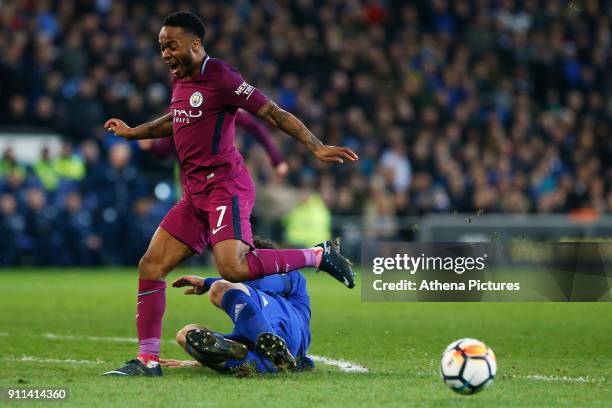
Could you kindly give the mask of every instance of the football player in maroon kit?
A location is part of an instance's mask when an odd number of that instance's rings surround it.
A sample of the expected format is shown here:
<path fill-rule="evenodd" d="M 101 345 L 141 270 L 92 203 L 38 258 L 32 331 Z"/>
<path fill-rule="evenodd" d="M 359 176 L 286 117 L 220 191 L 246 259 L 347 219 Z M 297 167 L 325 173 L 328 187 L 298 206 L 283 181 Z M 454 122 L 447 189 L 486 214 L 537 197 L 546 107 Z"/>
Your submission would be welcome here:
<path fill-rule="evenodd" d="M 249 217 L 256 197 L 253 182 L 234 143 L 236 111 L 240 108 L 257 115 L 301 142 L 321 161 L 340 163 L 357 160 L 358 156 L 350 148 L 325 145 L 295 116 L 281 108 L 256 88 L 244 81 L 240 73 L 226 62 L 208 55 L 204 49 L 205 28 L 199 17 L 189 12 L 175 12 L 166 17 L 159 34 L 161 57 L 170 70 L 174 82 L 169 113 L 157 119 L 133 128 L 116 118 L 109 119 L 105 124 L 106 129 L 128 140 L 173 137 L 183 178 L 183 196 L 162 220 L 138 266 L 139 284 L 136 315 L 139 346 L 137 358 L 130 361 L 123 367 L 105 374 L 121 376 L 162 376 L 159 357 L 162 320 L 165 309 L 166 276 L 178 265 L 210 245 L 220 276 L 230 282 L 241 282 L 310 267 L 325 271 L 350 288 L 354 287 L 354 275 L 349 261 L 341 255 L 333 242 L 327 241 L 309 249 L 254 249 Z"/>

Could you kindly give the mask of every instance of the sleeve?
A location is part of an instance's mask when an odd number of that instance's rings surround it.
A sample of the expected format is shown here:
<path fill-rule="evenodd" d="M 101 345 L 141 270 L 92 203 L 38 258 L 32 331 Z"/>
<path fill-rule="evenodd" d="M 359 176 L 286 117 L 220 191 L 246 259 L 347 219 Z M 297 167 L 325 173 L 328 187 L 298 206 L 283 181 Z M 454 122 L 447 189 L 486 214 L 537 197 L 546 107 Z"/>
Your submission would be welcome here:
<path fill-rule="evenodd" d="M 229 108 L 242 108 L 251 113 L 256 114 L 264 105 L 269 99 L 269 98 L 256 88 L 246 82 L 242 77 L 239 72 L 229 65 L 223 65 L 220 73 L 218 94 L 222 105 Z"/>
<path fill-rule="evenodd" d="M 217 281 L 223 279 L 219 277 L 214 277 L 216 278 L 207 278 L 203 279 L 203 284 L 204 292 L 208 292 L 213 283 Z"/>
<path fill-rule="evenodd" d="M 269 132 L 264 125 L 247 112 L 239 110 L 236 116 L 236 125 L 242 127 L 251 135 L 255 138 L 257 142 L 263 146 L 274 168 L 284 160 L 281 152 L 274 142 Z"/>

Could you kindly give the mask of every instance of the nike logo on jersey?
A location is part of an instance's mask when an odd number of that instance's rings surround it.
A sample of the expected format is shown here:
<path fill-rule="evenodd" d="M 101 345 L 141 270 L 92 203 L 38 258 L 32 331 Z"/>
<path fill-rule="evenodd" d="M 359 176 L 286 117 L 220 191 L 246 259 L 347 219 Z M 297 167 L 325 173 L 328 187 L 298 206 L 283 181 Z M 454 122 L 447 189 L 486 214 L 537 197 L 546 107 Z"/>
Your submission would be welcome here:
<path fill-rule="evenodd" d="M 220 230 L 228 225 L 223 225 L 217 228 L 213 228 L 212 233 L 214 235 Z"/>
<path fill-rule="evenodd" d="M 267 306 L 269 303 L 265 297 L 265 296 L 262 295 L 263 307 Z"/>

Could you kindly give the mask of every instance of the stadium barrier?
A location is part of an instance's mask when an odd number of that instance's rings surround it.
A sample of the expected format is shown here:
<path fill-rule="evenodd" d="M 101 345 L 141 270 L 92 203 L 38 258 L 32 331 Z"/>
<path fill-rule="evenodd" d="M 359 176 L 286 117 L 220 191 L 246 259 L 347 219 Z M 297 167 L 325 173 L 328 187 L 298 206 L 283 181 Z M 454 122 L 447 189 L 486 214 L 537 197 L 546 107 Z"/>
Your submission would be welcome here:
<path fill-rule="evenodd" d="M 393 218 L 373 229 L 366 229 L 363 217 L 332 217 L 332 232 L 341 238 L 343 252 L 352 259 L 357 260 L 361 259 L 361 245 L 374 241 L 447 242 L 482 242 L 520 240 L 540 242 L 575 241 L 612 241 L 612 216 L 607 215 L 598 217 L 569 214 L 525 215 L 493 214 L 488 215 L 466 214 L 432 214 L 420 217 L 411 217 Z"/>

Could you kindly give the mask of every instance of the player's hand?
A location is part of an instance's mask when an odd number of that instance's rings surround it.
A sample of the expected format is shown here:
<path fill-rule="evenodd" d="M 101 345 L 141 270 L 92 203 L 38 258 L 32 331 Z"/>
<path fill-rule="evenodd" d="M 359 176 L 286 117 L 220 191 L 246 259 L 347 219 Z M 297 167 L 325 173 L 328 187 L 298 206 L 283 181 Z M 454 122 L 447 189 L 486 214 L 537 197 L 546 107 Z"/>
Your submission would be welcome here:
<path fill-rule="evenodd" d="M 113 133 L 117 136 L 122 137 L 126 139 L 130 139 L 134 137 L 133 128 L 129 127 L 126 123 L 119 119 L 111 118 L 104 124 L 104 128 Z"/>
<path fill-rule="evenodd" d="M 164 359 L 160 359 L 159 362 L 161 366 L 166 367 L 200 367 L 201 365 L 200 363 L 194 360 L 186 360 Z"/>
<path fill-rule="evenodd" d="M 322 145 L 313 150 L 313 154 L 320 160 L 324 162 L 344 163 L 344 160 L 354 161 L 358 160 L 358 155 L 349 148 L 325 145 Z"/>
<path fill-rule="evenodd" d="M 189 295 L 193 294 L 200 295 L 206 293 L 204 286 L 204 279 L 200 277 L 191 275 L 189 276 L 182 276 L 178 278 L 172 282 L 172 286 L 178 288 L 178 287 L 193 286 L 185 290 L 184 294 Z"/>
<path fill-rule="evenodd" d="M 275 168 L 275 173 L 279 178 L 283 178 L 287 175 L 289 171 L 289 167 L 287 162 L 285 161 L 280 162 Z"/>

